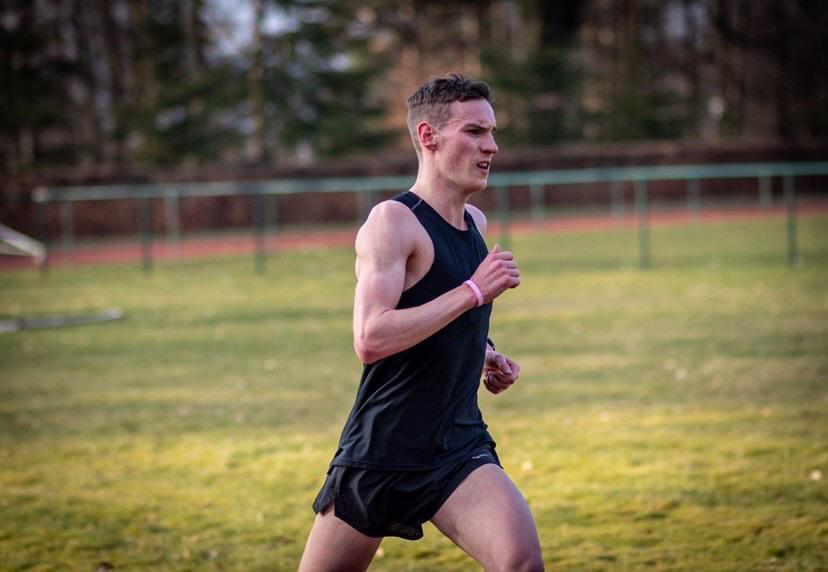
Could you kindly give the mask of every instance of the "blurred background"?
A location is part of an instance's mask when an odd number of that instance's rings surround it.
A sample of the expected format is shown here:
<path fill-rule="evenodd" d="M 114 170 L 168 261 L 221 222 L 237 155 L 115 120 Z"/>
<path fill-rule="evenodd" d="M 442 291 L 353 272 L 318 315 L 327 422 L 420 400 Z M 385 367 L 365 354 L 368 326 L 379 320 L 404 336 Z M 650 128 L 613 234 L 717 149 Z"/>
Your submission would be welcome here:
<path fill-rule="evenodd" d="M 6 1 L 0 10 L 0 110 L 0 220 L 28 233 L 36 233 L 30 194 L 35 187 L 166 181 L 229 181 L 416 173 L 416 162 L 405 127 L 405 98 L 430 77 L 453 71 L 488 81 L 494 89 L 501 151 L 494 172 L 601 166 L 811 160 L 828 157 L 828 62 L 818 54 L 828 53 L 828 7 L 816 0 L 769 0 L 728 2 L 716 0 L 595 0 L 587 1 L 483 0 L 478 2 L 278 0 L 56 0 Z M 251 223 L 252 210 L 246 199 L 222 197 L 182 207 L 183 229 L 232 227 Z M 76 209 L 72 223 L 79 236 L 121 233 L 136 226 L 134 205 Z M 284 222 L 352 221 L 353 198 L 327 197 L 322 204 L 309 198 L 280 204 L 278 218 Z"/>

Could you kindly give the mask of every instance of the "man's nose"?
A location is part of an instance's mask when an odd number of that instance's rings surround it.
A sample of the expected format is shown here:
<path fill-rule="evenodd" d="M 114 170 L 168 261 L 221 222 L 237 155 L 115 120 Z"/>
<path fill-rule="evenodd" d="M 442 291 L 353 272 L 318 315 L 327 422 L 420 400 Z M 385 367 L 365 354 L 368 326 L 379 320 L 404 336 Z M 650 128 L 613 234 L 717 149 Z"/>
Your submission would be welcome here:
<path fill-rule="evenodd" d="M 498 152 L 498 147 L 492 134 L 490 134 L 484 138 L 481 146 L 481 150 L 486 153 L 495 154 Z"/>

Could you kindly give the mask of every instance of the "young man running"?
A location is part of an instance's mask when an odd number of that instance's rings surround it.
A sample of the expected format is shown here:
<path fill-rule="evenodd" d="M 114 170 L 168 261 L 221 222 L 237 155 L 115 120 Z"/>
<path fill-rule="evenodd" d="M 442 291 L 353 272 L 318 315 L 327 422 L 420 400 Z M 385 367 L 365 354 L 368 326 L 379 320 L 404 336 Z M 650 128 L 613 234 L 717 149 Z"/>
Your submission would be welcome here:
<path fill-rule="evenodd" d="M 428 520 L 488 571 L 543 570 L 543 562 L 534 519 L 522 495 L 502 469 L 476 400 L 482 373 L 485 387 L 495 395 L 507 389 L 519 378 L 520 365 L 497 351 L 487 337 L 493 300 L 521 282 L 513 255 L 496 247 L 489 253 L 482 237 L 487 220 L 480 210 L 466 203 L 470 196 L 485 189 L 496 147 L 496 123 L 488 86 L 454 74 L 425 83 L 408 99 L 408 125 L 419 160 L 418 176 L 410 191 L 376 205 L 356 237 L 356 289 L 353 321 L 354 349 L 365 366 L 355 402 L 324 483 L 312 508 L 317 513 L 300 566 L 301 571 L 366 570 L 385 535 L 415 540 L 422 536 L 422 523 Z"/>

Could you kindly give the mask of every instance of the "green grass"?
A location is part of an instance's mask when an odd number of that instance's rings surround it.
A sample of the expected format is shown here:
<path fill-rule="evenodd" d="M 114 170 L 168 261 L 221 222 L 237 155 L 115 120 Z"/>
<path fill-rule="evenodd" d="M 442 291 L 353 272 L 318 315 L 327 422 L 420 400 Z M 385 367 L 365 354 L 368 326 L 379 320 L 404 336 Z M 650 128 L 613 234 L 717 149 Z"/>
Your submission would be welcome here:
<path fill-rule="evenodd" d="M 653 229 L 653 270 L 638 271 L 636 231 L 518 237 L 514 242 L 524 283 L 496 303 L 492 335 L 500 348 L 523 364 L 522 382 L 501 396 L 481 395 L 481 404 L 506 468 L 527 497 L 535 515 L 550 570 L 826 570 L 828 563 L 828 218 L 808 218 L 799 224 L 803 266 L 793 271 L 785 266 L 785 226 L 773 221 Z M 351 352 L 350 317 L 354 280 L 349 249 L 273 255 L 267 276 L 254 275 L 250 258 L 187 262 L 144 275 L 134 265 L 53 270 L 45 280 L 27 271 L 0 274 L 0 316 L 40 315 L 122 306 L 126 321 L 83 327 L 19 332 L 0 337 L 0 570 L 93 570 L 98 561 L 109 561 L 119 570 L 290 570 L 296 568 L 313 515 L 310 509 L 354 396 L 361 365 Z M 423 541 L 386 540 L 372 570 L 476 570 L 470 560 L 428 524 Z"/>

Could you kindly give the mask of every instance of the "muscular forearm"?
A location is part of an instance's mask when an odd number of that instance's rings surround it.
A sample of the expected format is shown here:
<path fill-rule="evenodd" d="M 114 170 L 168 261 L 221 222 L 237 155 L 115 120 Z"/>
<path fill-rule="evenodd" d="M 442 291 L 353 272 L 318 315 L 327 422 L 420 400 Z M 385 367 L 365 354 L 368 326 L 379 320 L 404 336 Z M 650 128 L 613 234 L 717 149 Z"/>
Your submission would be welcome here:
<path fill-rule="evenodd" d="M 454 289 L 421 306 L 403 309 L 388 309 L 363 316 L 355 316 L 354 345 L 356 353 L 364 363 L 371 363 L 409 348 L 437 332 L 465 312 L 475 307 L 477 302 L 474 294 L 468 286 L 461 285 Z"/>

